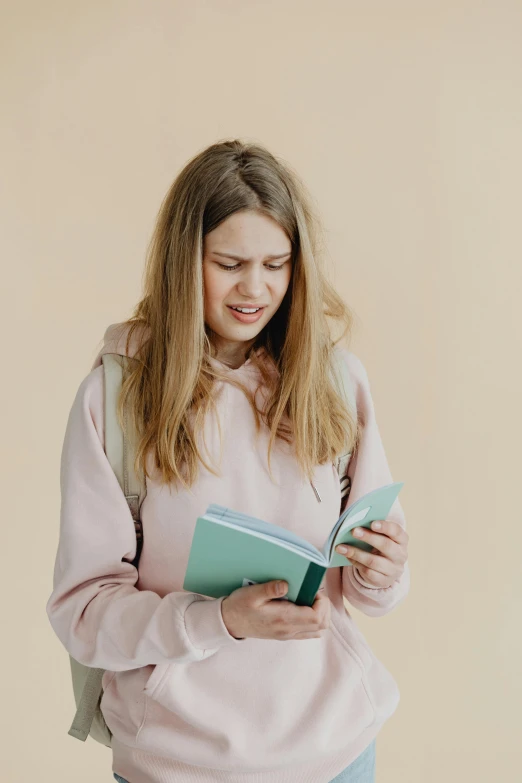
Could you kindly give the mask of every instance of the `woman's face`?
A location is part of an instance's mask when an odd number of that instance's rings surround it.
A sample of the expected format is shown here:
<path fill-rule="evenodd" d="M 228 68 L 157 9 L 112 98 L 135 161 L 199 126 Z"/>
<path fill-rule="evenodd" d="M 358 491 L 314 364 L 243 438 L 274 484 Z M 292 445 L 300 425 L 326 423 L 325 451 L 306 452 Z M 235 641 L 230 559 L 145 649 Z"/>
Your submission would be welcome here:
<path fill-rule="evenodd" d="M 285 232 L 274 219 L 254 211 L 241 211 L 230 216 L 204 238 L 203 255 L 203 267 L 205 322 L 216 335 L 219 359 L 232 366 L 241 364 L 249 347 L 280 306 L 290 282 L 292 270 L 291 243 Z M 262 308 L 252 315 L 241 315 L 230 307 Z"/>

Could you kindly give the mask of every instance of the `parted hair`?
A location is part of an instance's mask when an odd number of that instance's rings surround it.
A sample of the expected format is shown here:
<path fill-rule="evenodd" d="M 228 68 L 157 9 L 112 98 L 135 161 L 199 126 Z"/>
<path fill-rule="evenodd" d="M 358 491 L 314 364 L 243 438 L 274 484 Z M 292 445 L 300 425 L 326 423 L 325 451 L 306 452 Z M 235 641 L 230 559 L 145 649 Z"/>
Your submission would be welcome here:
<path fill-rule="evenodd" d="M 147 251 L 142 297 L 127 321 L 127 349 L 134 335 L 142 334 L 139 346 L 128 364 L 118 404 L 118 415 L 122 428 L 129 417 L 136 436 L 135 470 L 148 476 L 147 455 L 152 454 L 160 483 L 178 482 L 188 489 L 197 478 L 200 463 L 217 476 L 219 467 L 210 465 L 198 445 L 205 415 L 215 406 L 217 381 L 225 379 L 244 390 L 253 410 L 257 431 L 264 425 L 269 429 L 268 466 L 276 438 L 292 444 L 300 468 L 310 481 L 314 466 L 334 460 L 348 443 L 355 449 L 359 438 L 358 422 L 338 392 L 330 373 L 334 347 L 351 333 L 354 315 L 328 281 L 324 271 L 320 222 L 304 185 L 294 169 L 259 144 L 233 139 L 214 143 L 189 160 L 172 183 L 161 204 Z M 209 361 L 217 355 L 210 328 L 205 324 L 203 278 L 203 238 L 236 211 L 254 210 L 277 221 L 292 243 L 292 274 L 286 294 L 278 310 L 257 337 L 247 354 L 260 373 L 264 402 L 259 410 L 257 396 L 229 374 L 225 375 Z M 334 339 L 331 326 L 341 326 L 340 334 Z"/>

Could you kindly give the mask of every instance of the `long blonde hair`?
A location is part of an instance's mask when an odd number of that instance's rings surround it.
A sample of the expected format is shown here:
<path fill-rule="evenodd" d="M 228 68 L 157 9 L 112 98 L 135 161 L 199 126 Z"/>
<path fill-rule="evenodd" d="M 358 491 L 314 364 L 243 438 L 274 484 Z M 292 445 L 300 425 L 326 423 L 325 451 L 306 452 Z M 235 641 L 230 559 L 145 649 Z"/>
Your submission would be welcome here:
<path fill-rule="evenodd" d="M 188 489 L 197 478 L 199 462 L 215 475 L 220 475 L 202 456 L 196 442 L 209 408 L 215 408 L 214 381 L 223 379 L 243 389 L 251 404 L 258 432 L 262 421 L 270 429 L 268 460 L 276 438 L 294 443 L 295 457 L 309 481 L 315 465 L 333 461 L 348 442 L 355 448 L 359 438 L 358 422 L 337 392 L 330 376 L 333 347 L 351 332 L 353 314 L 327 280 L 322 269 L 319 223 L 301 180 L 292 169 L 262 146 L 234 139 L 213 144 L 192 158 L 177 176 L 163 200 L 149 245 L 144 273 L 144 295 L 127 321 L 127 349 L 135 331 L 145 328 L 146 333 L 125 375 L 118 407 L 119 424 L 125 426 L 124 409 L 137 435 L 135 470 L 148 476 L 146 457 L 151 450 L 161 483 L 179 482 Z M 253 394 L 236 379 L 217 370 L 208 359 L 216 356 L 211 330 L 205 325 L 202 264 L 203 238 L 231 215 L 242 210 L 255 210 L 276 220 L 292 242 L 292 277 L 282 304 L 251 347 L 249 356 L 258 368 L 267 393 L 265 406 L 259 411 Z M 329 330 L 328 317 L 345 327 L 335 341 Z"/>

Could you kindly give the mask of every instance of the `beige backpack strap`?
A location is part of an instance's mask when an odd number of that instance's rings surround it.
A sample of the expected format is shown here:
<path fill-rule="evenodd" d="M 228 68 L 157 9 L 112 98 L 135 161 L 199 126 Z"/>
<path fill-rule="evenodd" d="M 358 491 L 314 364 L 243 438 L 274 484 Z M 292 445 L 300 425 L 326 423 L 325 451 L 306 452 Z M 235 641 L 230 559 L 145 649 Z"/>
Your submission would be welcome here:
<path fill-rule="evenodd" d="M 136 447 L 136 434 L 131 430 L 129 421 L 125 415 L 125 426 L 127 430 L 127 436 L 124 435 L 117 418 L 117 404 L 123 378 L 123 371 L 129 361 L 127 357 L 116 354 L 107 353 L 102 356 L 105 374 L 105 449 L 107 457 L 117 477 L 130 509 L 135 525 L 137 545 L 136 555 L 133 562 L 136 566 L 140 556 L 143 540 L 143 532 L 140 517 L 140 507 L 146 493 L 146 488 L 144 476 L 137 476 L 134 470 L 134 458 Z"/>
<path fill-rule="evenodd" d="M 105 670 L 98 668 L 89 668 L 87 672 L 76 713 L 70 728 L 68 734 L 84 742 L 89 735 L 95 714 L 98 707 L 102 691 L 102 678 Z M 71 659 L 71 666 L 80 665 L 73 659 Z"/>
<path fill-rule="evenodd" d="M 102 359 L 104 370 L 104 398 L 105 452 L 107 457 L 123 491 L 134 521 L 136 536 L 136 555 L 133 562 L 136 566 L 141 553 L 143 534 L 140 516 L 140 507 L 146 493 L 145 478 L 137 476 L 134 470 L 134 459 L 136 443 L 134 433 L 129 431 L 125 436 L 117 419 L 117 404 L 123 378 L 123 371 L 128 358 L 117 354 L 103 354 Z M 77 709 L 68 734 L 84 742 L 91 732 L 96 740 L 110 746 L 111 734 L 103 719 L 99 706 L 103 690 L 102 685 L 103 669 L 86 667 L 70 657 L 73 684 Z M 128 428 L 127 418 L 125 423 Z"/>

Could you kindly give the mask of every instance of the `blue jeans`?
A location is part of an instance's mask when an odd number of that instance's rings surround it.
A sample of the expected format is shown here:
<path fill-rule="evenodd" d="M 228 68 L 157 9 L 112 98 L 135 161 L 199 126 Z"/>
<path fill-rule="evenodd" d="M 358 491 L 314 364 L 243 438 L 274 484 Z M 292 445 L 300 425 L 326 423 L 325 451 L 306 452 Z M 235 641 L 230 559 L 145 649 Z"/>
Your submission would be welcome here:
<path fill-rule="evenodd" d="M 376 738 L 370 744 L 349 766 L 329 782 L 331 783 L 375 783 L 376 747 Z M 115 780 L 119 783 L 130 783 L 115 773 L 114 774 Z"/>
<path fill-rule="evenodd" d="M 333 779 L 330 783 L 375 783 L 376 751 L 376 739 L 374 739 L 366 749 L 346 768 Z"/>

